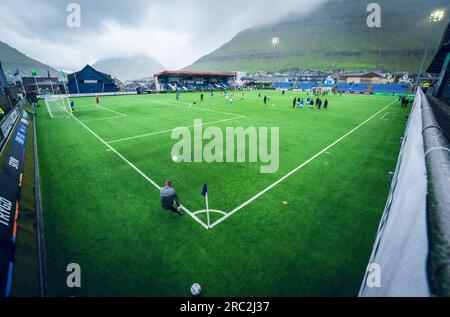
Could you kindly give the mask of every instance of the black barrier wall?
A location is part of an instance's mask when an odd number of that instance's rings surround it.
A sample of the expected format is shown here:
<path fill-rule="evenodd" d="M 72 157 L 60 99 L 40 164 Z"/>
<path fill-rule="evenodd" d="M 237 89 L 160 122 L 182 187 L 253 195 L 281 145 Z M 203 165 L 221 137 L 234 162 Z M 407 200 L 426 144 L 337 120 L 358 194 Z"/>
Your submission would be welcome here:
<path fill-rule="evenodd" d="M 14 263 L 14 257 L 17 228 L 17 220 L 19 207 L 18 202 L 20 195 L 20 191 L 22 175 L 24 165 L 26 144 L 28 131 L 29 122 L 27 119 L 27 114 L 25 111 L 22 118 L 14 135 L 10 149 L 4 163 L 2 175 L 0 177 L 0 297 L 9 296 L 11 288 Z"/>

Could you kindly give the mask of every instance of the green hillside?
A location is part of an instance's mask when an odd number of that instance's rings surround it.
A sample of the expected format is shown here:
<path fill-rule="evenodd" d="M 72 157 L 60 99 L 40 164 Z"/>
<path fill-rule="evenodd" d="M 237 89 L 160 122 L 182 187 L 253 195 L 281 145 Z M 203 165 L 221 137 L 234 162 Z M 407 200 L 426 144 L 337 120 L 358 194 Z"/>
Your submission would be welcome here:
<path fill-rule="evenodd" d="M 25 55 L 14 48 L 5 43 L 0 41 L 0 61 L 1 61 L 7 77 L 11 77 L 15 72 L 18 68 L 22 76 L 23 75 L 31 75 L 31 69 L 36 69 L 39 76 L 47 76 L 47 70 L 49 70 L 52 76 L 58 76 L 59 72 L 51 67 L 35 60 Z"/>
<path fill-rule="evenodd" d="M 191 70 L 205 70 L 216 71 L 239 70 L 251 72 L 261 70 L 272 71 L 274 50 L 271 42 L 273 37 L 280 37 L 276 66 L 276 70 L 299 69 L 316 69 L 331 70 L 335 69 L 362 70 L 417 71 L 431 27 L 427 20 L 432 10 L 449 8 L 449 0 L 432 0 L 428 1 L 412 0 L 381 0 L 376 2 L 382 6 L 382 28 L 368 28 L 366 21 L 369 14 L 366 10 L 368 4 L 374 1 L 348 0 L 331 0 L 310 14 L 286 17 L 282 22 L 271 25 L 261 26 L 245 30 L 235 36 L 232 40 L 187 68 Z M 434 36 L 433 47 L 438 46 L 445 24 L 441 23 L 438 27 Z"/>

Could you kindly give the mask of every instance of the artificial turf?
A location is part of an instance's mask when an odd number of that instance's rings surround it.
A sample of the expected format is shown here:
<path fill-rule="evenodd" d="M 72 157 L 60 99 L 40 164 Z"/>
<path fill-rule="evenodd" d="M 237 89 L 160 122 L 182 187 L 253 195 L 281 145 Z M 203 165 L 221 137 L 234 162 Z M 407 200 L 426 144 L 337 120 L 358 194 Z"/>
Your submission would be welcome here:
<path fill-rule="evenodd" d="M 401 109 L 394 96 L 358 95 L 327 96 L 331 106 L 326 110 L 292 109 L 292 96 L 306 97 L 306 93 L 263 91 L 261 95 L 270 94 L 272 100 L 265 106 L 255 91 L 246 93 L 243 101 L 239 92 L 231 105 L 217 92 L 212 100 L 207 93 L 204 102 L 199 102 L 199 93 L 183 93 L 178 103 L 172 94 L 101 97 L 100 108 L 93 97 L 73 99 L 76 106 L 75 117 L 81 122 L 69 117 L 51 119 L 43 101 L 37 113 L 38 144 L 48 268 L 50 296 L 187 296 L 194 281 L 200 283 L 206 296 L 357 296 L 390 186 L 387 180 L 388 171 L 394 171 L 409 109 Z M 260 174 L 261 163 L 175 163 L 171 156 L 171 148 L 177 141 L 171 139 L 171 129 L 193 126 L 196 118 L 224 130 L 228 127 L 278 127 L 280 131 L 280 163 L 278 173 Z M 188 215 L 181 217 L 161 209 L 158 190 L 123 159 L 127 160 L 160 186 L 170 177 L 187 208 L 192 212 L 206 208 L 204 198 L 200 194 L 204 183 L 208 184 L 210 208 L 229 212 L 266 188 L 365 121 L 373 116 L 370 120 L 298 171 L 212 229 L 208 231 Z M 66 266 L 71 263 L 80 264 L 82 272 L 82 288 L 70 290 L 66 285 Z M 113 147 L 123 158 L 95 137 L 87 128 Z M 215 221 L 221 215 L 213 215 Z"/>

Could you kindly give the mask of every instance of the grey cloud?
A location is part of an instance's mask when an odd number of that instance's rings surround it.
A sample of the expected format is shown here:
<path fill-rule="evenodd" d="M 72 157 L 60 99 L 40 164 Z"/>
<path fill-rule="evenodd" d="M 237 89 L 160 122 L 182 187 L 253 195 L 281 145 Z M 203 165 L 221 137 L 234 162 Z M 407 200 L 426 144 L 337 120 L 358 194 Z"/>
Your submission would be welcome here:
<path fill-rule="evenodd" d="M 79 36 L 88 33 L 101 31 L 103 21 L 108 20 L 112 20 L 125 26 L 132 26 L 137 24 L 142 19 L 149 2 L 144 0 L 111 1 L 103 0 L 96 1 L 88 0 L 41 0 L 37 1 L 27 0 L 20 0 L 10 1 L 0 0 L 0 17 L 10 20 L 14 17 L 19 31 L 37 36 L 59 39 L 63 35 L 72 35 Z M 77 30 L 76 34 L 66 26 L 66 19 L 68 14 L 66 6 L 71 3 L 76 3 L 80 5 L 82 14 L 82 28 Z"/>
<path fill-rule="evenodd" d="M 118 56 L 128 53 L 134 54 L 138 48 L 146 50 L 142 54 L 163 56 L 167 61 L 160 61 L 171 67 L 181 67 L 191 63 L 197 58 L 220 46 L 244 29 L 260 24 L 269 23 L 289 14 L 306 14 L 313 8 L 328 0 L 170 0 L 130 0 L 126 1 L 88 0 L 18 0 L 12 1 L 0 0 L 0 40 L 7 39 L 9 44 L 23 50 L 32 57 L 48 63 L 62 63 L 64 58 L 61 52 L 73 51 L 73 58 L 67 61 L 70 65 L 85 63 L 101 58 Z M 66 26 L 66 6 L 72 2 L 80 4 L 82 12 L 82 29 L 71 29 Z M 136 42 L 148 41 L 148 49 L 140 43 L 132 44 L 123 34 L 128 37 L 135 32 L 145 33 L 142 37 L 136 36 Z M 40 44 L 42 49 L 33 49 L 26 46 L 27 41 Z M 129 47 L 129 53 L 125 47 L 118 50 L 116 44 L 122 42 Z M 164 40 L 164 32 L 169 32 L 168 40 Z M 118 35 L 111 34 L 111 24 Z M 102 40 L 103 47 L 98 47 L 97 40 Z M 54 46 L 54 50 L 49 50 L 48 45 Z M 161 36 L 153 36 L 152 30 Z M 162 51 L 154 53 L 159 46 Z M 106 40 L 102 37 L 115 37 Z"/>

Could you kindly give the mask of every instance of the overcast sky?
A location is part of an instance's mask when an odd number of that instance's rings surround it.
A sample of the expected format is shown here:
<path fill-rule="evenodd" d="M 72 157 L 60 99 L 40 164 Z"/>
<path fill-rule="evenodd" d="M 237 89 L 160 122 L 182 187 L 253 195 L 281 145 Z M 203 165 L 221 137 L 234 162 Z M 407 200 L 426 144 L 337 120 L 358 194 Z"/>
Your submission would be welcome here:
<path fill-rule="evenodd" d="M 209 53 L 228 41 L 237 33 L 246 28 L 275 21 L 288 14 L 297 13 L 306 13 L 327 0 L 168 0 L 129 0 L 125 1 L 111 0 L 80 0 L 76 1 L 56 0 L 0 0 L 0 40 L 14 47 L 31 57 L 59 69 L 72 70 L 104 58 L 141 54 L 154 58 L 170 69 L 178 69 L 189 65 L 202 56 Z M 71 28 L 67 26 L 67 5 L 73 1 L 81 6 L 81 28 Z"/>

